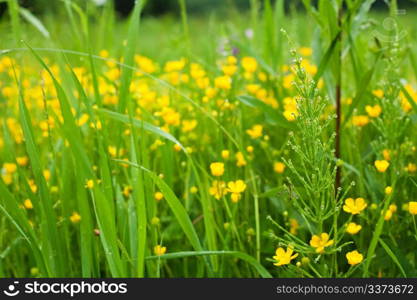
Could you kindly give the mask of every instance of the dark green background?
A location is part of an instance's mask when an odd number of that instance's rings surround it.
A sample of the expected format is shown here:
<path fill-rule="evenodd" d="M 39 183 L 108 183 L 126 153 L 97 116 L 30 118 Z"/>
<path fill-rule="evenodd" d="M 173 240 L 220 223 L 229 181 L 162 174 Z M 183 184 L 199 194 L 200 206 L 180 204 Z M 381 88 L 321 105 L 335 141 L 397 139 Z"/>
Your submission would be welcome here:
<path fill-rule="evenodd" d="M 218 11 L 225 10 L 232 8 L 244 10 L 249 8 L 250 0 L 186 0 L 187 6 L 187 11 L 190 13 L 201 14 L 209 13 L 214 10 Z M 178 5 L 178 0 L 147 0 L 146 6 L 144 12 L 145 15 L 178 14 L 179 10 Z M 53 11 L 57 9 L 57 6 L 62 5 L 62 2 L 57 0 L 19 0 L 20 5 L 28 8 L 36 14 L 40 14 Z M 120 14 L 122 16 L 128 15 L 128 14 L 133 6 L 134 0 L 107 0 L 109 1 L 113 1 L 115 8 Z M 417 8 L 417 0 L 398 0 L 399 8 Z M 301 0 L 286 0 L 286 7 L 293 6 L 302 8 Z M 378 8 L 382 8 L 386 7 L 385 2 L 390 0 L 377 0 L 373 7 Z M 7 6 L 5 3 L 0 3 L 0 14 L 4 15 L 4 12 Z M 77 0 L 81 4 L 90 0 Z M 265 0 L 260 0 L 261 4 Z M 270 0 L 271 2 L 275 2 L 275 0 Z"/>

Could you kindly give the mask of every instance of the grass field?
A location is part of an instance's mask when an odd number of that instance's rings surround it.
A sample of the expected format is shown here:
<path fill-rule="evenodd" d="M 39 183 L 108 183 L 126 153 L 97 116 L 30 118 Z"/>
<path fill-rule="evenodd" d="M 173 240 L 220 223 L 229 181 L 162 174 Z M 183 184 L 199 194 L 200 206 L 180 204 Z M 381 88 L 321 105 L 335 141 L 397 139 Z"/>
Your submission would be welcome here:
<path fill-rule="evenodd" d="M 187 1 L 179 0 L 180 16 L 141 17 L 142 2 L 138 0 L 129 20 L 118 19 L 109 2 L 100 8 L 82 1 L 63 0 L 57 12 L 36 16 L 13 0 L 0 1 L 8 3 L 8 11 L 0 23 L 0 277 L 417 277 L 417 150 L 417 9 L 402 9 L 400 1 L 391 0 L 383 10 L 374 10 L 375 0 L 323 0 L 316 6 L 306 0 L 302 9 L 284 9 L 284 1 L 252 0 L 249 12 L 227 6 L 220 11 L 199 15 L 187 14 Z"/>

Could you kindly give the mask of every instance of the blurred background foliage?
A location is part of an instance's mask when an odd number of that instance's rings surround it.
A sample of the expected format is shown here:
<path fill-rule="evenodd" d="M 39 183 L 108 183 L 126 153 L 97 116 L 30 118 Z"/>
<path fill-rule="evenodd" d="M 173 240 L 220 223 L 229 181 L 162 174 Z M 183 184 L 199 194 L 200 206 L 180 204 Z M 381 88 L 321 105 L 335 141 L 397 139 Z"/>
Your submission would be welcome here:
<path fill-rule="evenodd" d="M 246 10 L 250 7 L 251 0 L 186 0 L 187 12 L 193 14 L 208 14 L 214 10 L 220 12 L 231 9 Z M 144 15 L 148 15 L 157 16 L 167 14 L 179 15 L 179 9 L 178 0 L 145 0 L 146 3 L 144 11 Z M 55 0 L 19 0 L 20 5 L 27 8 L 35 14 L 41 14 L 53 12 L 57 12 L 63 1 Z M 108 1 L 112 1 L 115 9 L 121 16 L 127 16 L 130 12 L 133 6 L 135 0 L 71 0 L 81 5 L 88 3 L 99 6 L 104 4 Z M 287 0 L 286 5 L 287 9 L 294 8 L 298 8 L 302 9 L 302 0 Z M 400 7 L 413 7 L 417 8 L 417 0 L 399 0 Z M 0 0 L 0 15 L 5 15 L 8 0 Z M 387 7 L 386 0 L 377 0 L 373 7 L 377 9 Z M 266 0 L 257 0 L 262 3 Z M 273 3 L 276 0 L 267 0 Z"/>

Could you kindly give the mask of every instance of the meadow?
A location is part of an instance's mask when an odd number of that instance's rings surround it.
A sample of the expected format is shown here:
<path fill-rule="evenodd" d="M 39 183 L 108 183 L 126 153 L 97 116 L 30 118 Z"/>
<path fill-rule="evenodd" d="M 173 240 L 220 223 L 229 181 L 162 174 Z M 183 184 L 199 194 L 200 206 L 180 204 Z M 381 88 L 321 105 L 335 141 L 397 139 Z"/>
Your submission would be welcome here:
<path fill-rule="evenodd" d="M 86 1 L 62 0 L 55 11 L 37 15 L 19 5 L 17 0 L 1 0 L 7 4 L 7 12 L 0 20 L 0 277 L 264 277 L 417 277 L 417 144 L 417 6 L 402 7 L 402 1 L 342 0 L 297 1 L 299 5 L 286 7 L 283 0 L 251 0 L 249 10 L 239 10 L 229 2 L 221 11 L 211 11 L 204 14 L 188 14 L 186 0 L 178 0 L 179 13 L 159 17 L 141 16 L 143 2 L 138 0 L 128 20 L 115 15 L 111 2 L 98 6 Z M 375 9 L 376 2 L 385 2 L 381 8 Z"/>

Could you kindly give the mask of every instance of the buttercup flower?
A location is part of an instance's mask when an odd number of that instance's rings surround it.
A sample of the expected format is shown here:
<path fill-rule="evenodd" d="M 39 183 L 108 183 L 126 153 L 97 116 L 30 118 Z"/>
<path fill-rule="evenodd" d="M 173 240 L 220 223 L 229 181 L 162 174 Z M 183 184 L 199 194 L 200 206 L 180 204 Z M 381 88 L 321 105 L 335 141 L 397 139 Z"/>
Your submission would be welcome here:
<path fill-rule="evenodd" d="M 243 154 L 241 152 L 237 152 L 235 156 L 236 158 L 236 166 L 241 167 L 246 165 L 247 164 Z"/>
<path fill-rule="evenodd" d="M 369 123 L 369 119 L 368 116 L 364 115 L 359 115 L 357 116 L 353 116 L 352 119 L 352 124 L 359 127 L 362 127 L 368 124 Z"/>
<path fill-rule="evenodd" d="M 383 156 L 385 160 L 390 161 L 391 159 L 391 151 L 388 149 L 384 149 L 382 152 Z"/>
<path fill-rule="evenodd" d="M 220 89 L 227 90 L 231 89 L 232 79 L 228 76 L 220 76 L 216 78 L 215 79 L 215 86 Z"/>
<path fill-rule="evenodd" d="M 230 156 L 230 151 L 228 150 L 222 150 L 221 155 L 223 159 L 228 159 Z"/>
<path fill-rule="evenodd" d="M 326 233 L 322 233 L 319 235 L 313 235 L 310 241 L 310 245 L 315 248 L 317 253 L 323 253 L 325 248 L 334 244 L 334 240 L 329 240 L 329 235 Z"/>
<path fill-rule="evenodd" d="M 346 230 L 346 232 L 352 235 L 354 235 L 358 233 L 362 228 L 362 226 L 357 224 L 353 222 L 350 222 L 347 227 Z"/>
<path fill-rule="evenodd" d="M 299 227 L 299 224 L 297 220 L 293 218 L 292 217 L 289 221 L 290 225 L 290 233 L 295 235 L 296 233 L 297 235 L 297 231 Z"/>
<path fill-rule="evenodd" d="M 156 245 L 154 248 L 154 253 L 156 256 L 160 256 L 166 253 L 167 248 L 163 246 L 159 245 Z"/>
<path fill-rule="evenodd" d="M 216 181 L 213 181 L 212 185 L 209 189 L 209 191 L 210 195 L 214 196 L 217 200 L 221 199 L 222 197 L 226 195 L 228 191 L 226 187 L 226 183 L 224 181 L 220 181 L 214 180 Z"/>
<path fill-rule="evenodd" d="M 392 213 L 396 212 L 398 208 L 397 209 L 397 205 L 393 204 L 389 205 L 389 208 L 388 208 Z"/>
<path fill-rule="evenodd" d="M 299 48 L 299 53 L 303 56 L 311 56 L 313 51 L 312 48 L 308 47 L 303 47 Z"/>
<path fill-rule="evenodd" d="M 76 223 L 80 222 L 81 221 L 81 217 L 77 212 L 73 212 L 71 216 L 69 218 L 71 222 L 75 224 Z"/>
<path fill-rule="evenodd" d="M 276 262 L 273 264 L 276 266 L 280 266 L 290 264 L 291 260 L 295 259 L 298 255 L 299 254 L 292 254 L 294 253 L 293 249 L 288 247 L 286 251 L 283 248 L 279 247 L 276 251 L 275 256 L 273 256 L 273 258 Z"/>
<path fill-rule="evenodd" d="M 262 135 L 263 130 L 263 126 L 258 124 L 259 125 L 255 125 L 250 129 L 246 130 L 246 133 L 253 139 L 255 139 L 261 137 Z"/>
<path fill-rule="evenodd" d="M 388 221 L 392 218 L 393 212 L 393 211 L 389 209 L 385 211 L 384 220 L 387 221 Z"/>
<path fill-rule="evenodd" d="M 409 163 L 406 168 L 406 170 L 410 173 L 415 173 L 417 170 L 417 165 L 413 163 Z"/>
<path fill-rule="evenodd" d="M 26 199 L 23 203 L 23 205 L 26 209 L 31 210 L 29 209 L 33 209 L 33 205 L 30 199 Z"/>
<path fill-rule="evenodd" d="M 163 193 L 159 192 L 157 192 L 154 194 L 154 198 L 157 202 L 158 201 L 162 200 L 164 196 Z"/>
<path fill-rule="evenodd" d="M 241 193 L 245 191 L 246 187 L 246 185 L 244 181 L 242 180 L 238 180 L 234 182 L 232 181 L 228 183 L 228 187 L 227 191 L 231 193 L 231 198 L 232 202 L 236 203 L 240 200 L 241 196 Z"/>
<path fill-rule="evenodd" d="M 93 189 L 94 187 L 94 182 L 91 178 L 90 180 L 87 180 L 85 186 L 85 187 L 89 189 Z"/>
<path fill-rule="evenodd" d="M 241 61 L 242 66 L 245 71 L 251 73 L 255 72 L 257 68 L 258 64 L 255 58 L 251 57 L 243 57 Z"/>
<path fill-rule="evenodd" d="M 381 98 L 385 95 L 384 94 L 383 90 L 379 89 L 372 91 L 373 95 L 374 95 L 379 98 Z"/>
<path fill-rule="evenodd" d="M 377 104 L 377 105 L 372 106 L 368 105 L 365 108 L 365 109 L 367 113 L 370 117 L 375 118 L 379 116 L 381 114 L 382 110 L 381 106 Z"/>
<path fill-rule="evenodd" d="M 211 174 L 218 177 L 223 175 L 224 171 L 224 163 L 218 162 L 213 162 L 215 163 L 211 163 L 210 166 Z"/>
<path fill-rule="evenodd" d="M 377 171 L 382 173 L 386 171 L 389 166 L 390 165 L 388 161 L 384 160 L 376 160 L 374 164 L 377 170 Z"/>
<path fill-rule="evenodd" d="M 346 254 L 346 258 L 347 258 L 349 264 L 353 266 L 354 265 L 356 265 L 362 262 L 363 260 L 363 255 L 361 254 L 356 250 L 349 252 Z"/>
<path fill-rule="evenodd" d="M 282 174 L 284 172 L 285 168 L 286 167 L 284 163 L 280 162 L 275 162 L 274 165 L 274 171 L 277 173 Z"/>
<path fill-rule="evenodd" d="M 408 203 L 408 211 L 413 215 L 417 215 L 417 203 L 416 201 L 412 201 Z"/>
<path fill-rule="evenodd" d="M 16 172 L 17 168 L 16 164 L 12 163 L 4 163 L 3 166 L 3 168 L 7 174 L 14 174 L 12 173 Z"/>
<path fill-rule="evenodd" d="M 350 213 L 353 215 L 358 214 L 362 211 L 367 207 L 367 204 L 363 198 L 356 198 L 355 200 L 352 198 L 347 198 L 345 201 L 345 205 L 343 206 L 343 210 L 348 213 Z"/>

